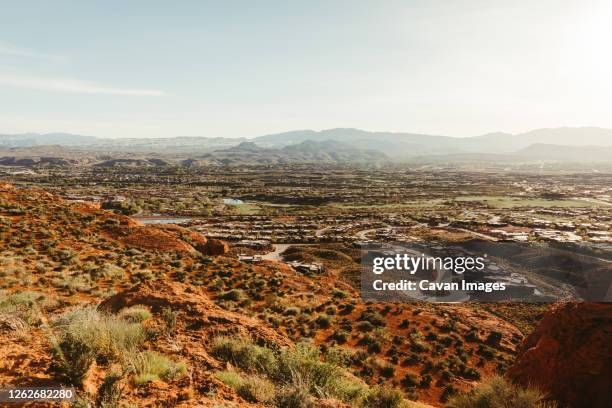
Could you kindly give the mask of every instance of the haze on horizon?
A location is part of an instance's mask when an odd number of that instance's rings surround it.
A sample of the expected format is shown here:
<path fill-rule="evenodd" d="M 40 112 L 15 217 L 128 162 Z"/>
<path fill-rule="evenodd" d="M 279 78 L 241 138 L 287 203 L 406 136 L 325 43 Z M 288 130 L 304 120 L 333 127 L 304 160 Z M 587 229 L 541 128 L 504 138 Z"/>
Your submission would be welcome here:
<path fill-rule="evenodd" d="M 612 3 L 605 0 L 549 0 L 537 1 L 466 0 L 459 2 L 427 1 L 310 1 L 306 2 L 188 1 L 173 5 L 166 2 L 85 2 L 60 0 L 5 3 L 0 18 L 0 133 L 42 132 L 66 132 L 106 137 L 151 137 L 196 136 L 250 137 L 295 129 L 360 128 L 369 130 L 469 136 L 498 131 L 517 133 L 537 128 L 564 126 L 594 126 L 612 128 L 609 102 L 612 98 L 612 54 L 608 51 L 612 30 Z"/>

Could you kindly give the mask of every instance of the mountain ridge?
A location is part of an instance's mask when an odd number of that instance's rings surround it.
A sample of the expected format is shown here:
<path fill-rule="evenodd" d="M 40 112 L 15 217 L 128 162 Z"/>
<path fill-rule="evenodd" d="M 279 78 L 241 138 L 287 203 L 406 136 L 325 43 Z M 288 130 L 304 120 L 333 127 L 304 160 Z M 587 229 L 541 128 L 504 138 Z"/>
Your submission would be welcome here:
<path fill-rule="evenodd" d="M 342 161 L 354 161 L 345 156 L 350 152 L 360 157 L 359 161 L 370 156 L 377 159 L 387 157 L 392 160 L 404 160 L 416 158 L 481 154 L 511 156 L 516 159 L 573 160 L 583 161 L 592 157 L 600 161 L 612 160 L 607 152 L 612 145 L 612 129 L 593 127 L 582 127 L 578 128 L 563 127 L 559 128 L 543 128 L 516 134 L 498 132 L 464 138 L 416 133 L 388 132 L 373 132 L 352 128 L 337 128 L 318 131 L 312 130 L 297 130 L 248 138 L 201 137 L 137 138 L 114 139 L 62 133 L 0 135 L 0 154 L 10 157 L 10 149 L 38 148 L 38 155 L 50 156 L 44 152 L 44 146 L 53 145 L 56 152 L 58 146 L 74 151 L 94 152 L 98 154 L 115 154 L 119 153 L 176 155 L 184 159 L 199 156 L 210 158 L 212 154 L 227 155 L 231 152 L 249 154 L 286 155 L 286 158 L 268 158 L 263 161 L 270 163 L 289 160 L 300 160 L 300 156 L 313 154 L 304 149 L 309 145 L 282 150 L 290 146 L 298 146 L 307 141 L 320 143 L 317 148 L 320 152 L 319 157 L 323 157 L 322 150 L 326 150 L 328 160 L 334 161 L 334 152 L 330 142 L 341 143 L 334 148 L 341 150 Z M 574 152 L 570 149 L 555 148 L 549 151 L 539 145 L 581 147 Z M 589 154 L 585 148 L 590 146 L 594 154 Z M 318 161 L 315 154 L 311 159 Z M 583 151 L 581 157 L 577 150 Z"/>

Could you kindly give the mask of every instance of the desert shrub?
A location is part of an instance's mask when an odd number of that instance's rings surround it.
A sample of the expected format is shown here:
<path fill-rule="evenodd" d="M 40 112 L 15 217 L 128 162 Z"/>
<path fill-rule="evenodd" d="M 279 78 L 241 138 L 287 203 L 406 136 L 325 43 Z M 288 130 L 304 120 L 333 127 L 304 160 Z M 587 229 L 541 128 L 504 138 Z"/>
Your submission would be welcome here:
<path fill-rule="evenodd" d="M 418 354 L 414 353 L 410 353 L 404 360 L 402 363 L 404 365 L 413 365 L 417 364 L 420 360 L 420 358 Z"/>
<path fill-rule="evenodd" d="M 229 387 L 236 389 L 243 383 L 243 379 L 240 374 L 233 370 L 226 370 L 220 371 L 215 373 L 215 377 L 216 377 Z"/>
<path fill-rule="evenodd" d="M 366 392 L 365 386 L 357 380 L 350 379 L 341 365 L 348 364 L 351 358 L 350 353 L 338 347 L 329 348 L 325 356 L 327 361 L 322 361 L 320 349 L 311 343 L 299 343 L 293 348 L 284 348 L 275 353 L 270 349 L 256 345 L 246 339 L 223 337 L 219 337 L 213 340 L 211 352 L 215 357 L 248 371 L 259 373 L 277 385 L 277 392 L 275 404 L 280 407 L 308 407 L 313 406 L 313 397 L 321 398 L 334 397 L 346 402 L 354 402 L 362 400 Z M 239 389 L 244 380 L 234 374 L 223 372 L 219 378 L 227 384 L 231 383 Z"/>
<path fill-rule="evenodd" d="M 366 385 L 360 382 L 345 376 L 338 379 L 335 384 L 333 394 L 335 397 L 352 405 L 360 403 L 364 398 L 367 393 L 368 389 Z"/>
<path fill-rule="evenodd" d="M 120 386 L 120 382 L 123 378 L 123 374 L 114 372 L 105 376 L 102 383 L 98 389 L 98 395 L 96 401 L 96 407 L 103 408 L 113 408 L 118 407 L 121 399 L 123 389 Z"/>
<path fill-rule="evenodd" d="M 42 294 L 34 292 L 24 291 L 2 296 L 0 294 L 0 316 L 18 318 L 28 325 L 35 325 L 40 323 L 40 315 L 38 303 L 45 301 L 45 296 Z"/>
<path fill-rule="evenodd" d="M 381 352 L 382 350 L 382 343 L 377 339 L 373 339 L 368 345 L 368 349 L 367 347 L 368 352 L 376 354 Z"/>
<path fill-rule="evenodd" d="M 127 215 L 132 215 L 137 213 L 141 210 L 135 203 L 127 201 L 104 201 L 101 206 L 102 209 L 111 210 L 118 214 Z M 107 219 L 107 221 L 111 219 Z M 116 222 L 119 223 L 119 221 Z"/>
<path fill-rule="evenodd" d="M 280 381 L 286 381 L 286 379 L 298 378 L 305 383 L 310 385 L 311 391 L 324 395 L 333 390 L 334 384 L 341 378 L 343 374 L 340 368 L 333 364 L 321 361 L 319 348 L 309 343 L 298 343 L 294 349 L 283 349 L 278 358 L 278 364 L 276 372 L 273 373 L 273 377 Z"/>
<path fill-rule="evenodd" d="M 533 387 L 525 389 L 517 386 L 498 376 L 494 376 L 485 381 L 469 392 L 460 393 L 451 398 L 447 406 L 450 408 L 472 408 L 476 407 L 481 408 L 553 408 L 557 406 L 554 402 L 546 401 L 545 395 Z"/>
<path fill-rule="evenodd" d="M 276 407 L 281 408 L 314 408 L 315 404 L 313 399 L 310 395 L 307 388 L 301 384 L 288 384 L 281 387 L 276 396 L 275 403 Z"/>
<path fill-rule="evenodd" d="M 476 342 L 478 339 L 477 335 L 477 331 L 475 329 L 471 329 L 471 330 L 467 332 L 465 336 L 465 340 L 469 342 Z"/>
<path fill-rule="evenodd" d="M 375 386 L 367 394 L 364 401 L 364 407 L 373 408 L 400 408 L 405 403 L 401 392 L 397 390 L 380 386 Z"/>
<path fill-rule="evenodd" d="M 431 383 L 433 379 L 431 375 L 429 374 L 425 374 L 421 377 L 420 386 L 420 387 L 425 388 L 429 388 Z"/>
<path fill-rule="evenodd" d="M 151 318 L 151 312 L 144 306 L 138 305 L 123 309 L 119 314 L 122 319 L 129 322 L 138 323 L 142 322 Z"/>
<path fill-rule="evenodd" d="M 426 336 L 425 339 L 431 342 L 438 340 L 438 336 L 437 334 L 433 332 L 429 332 Z M 444 336 L 447 337 L 449 336 Z"/>
<path fill-rule="evenodd" d="M 337 330 L 332 334 L 331 338 L 341 344 L 346 343 L 350 335 L 350 333 L 346 331 L 342 330 Z"/>
<path fill-rule="evenodd" d="M 480 345 L 477 351 L 477 353 L 483 357 L 488 360 L 490 360 L 494 358 L 496 353 L 495 350 L 487 346 L 484 346 Z"/>
<path fill-rule="evenodd" d="M 502 339 L 502 333 L 498 331 L 491 331 L 486 340 L 486 343 L 495 346 L 499 345 Z"/>
<path fill-rule="evenodd" d="M 455 329 L 456 322 L 453 320 L 446 320 L 440 327 L 440 329 L 441 331 L 446 333 L 451 332 Z"/>
<path fill-rule="evenodd" d="M 325 361 L 332 364 L 342 367 L 345 367 L 349 365 L 353 355 L 353 352 L 349 349 L 344 348 L 337 346 L 331 346 L 325 353 Z"/>
<path fill-rule="evenodd" d="M 401 382 L 405 387 L 410 388 L 416 387 L 420 382 L 419 377 L 416 375 L 411 373 L 407 373 Z"/>
<path fill-rule="evenodd" d="M 96 353 L 90 344 L 77 333 L 73 331 L 68 331 L 63 335 L 61 339 L 53 345 L 54 366 L 69 380 L 71 384 L 78 386 L 81 385 L 84 378 L 93 362 L 95 361 Z"/>
<path fill-rule="evenodd" d="M 125 271 L 120 267 L 116 265 L 112 264 L 105 264 L 97 271 L 96 272 L 96 276 L 101 276 L 107 278 L 111 278 L 122 277 L 125 273 Z"/>
<path fill-rule="evenodd" d="M 439 399 L 443 402 L 447 402 L 451 396 L 455 395 L 457 391 L 455 387 L 451 384 L 449 384 L 444 388 L 442 393 Z"/>
<path fill-rule="evenodd" d="M 331 351 L 329 360 L 325 362 L 320 360 L 320 351 L 317 347 L 309 343 L 298 343 L 294 349 L 284 349 L 279 353 L 277 370 L 271 377 L 277 381 L 292 384 L 299 384 L 307 389 L 309 394 L 319 397 L 332 397 L 340 399 L 346 402 L 353 402 L 361 398 L 365 392 L 362 384 L 347 377 L 345 371 L 338 365 L 333 356 L 337 351 Z"/>
<path fill-rule="evenodd" d="M 368 321 L 358 321 L 356 325 L 357 330 L 364 332 L 368 332 L 373 330 L 374 328 L 374 326 Z"/>
<path fill-rule="evenodd" d="M 367 321 L 371 323 L 373 325 L 379 327 L 383 327 L 386 325 L 386 321 L 384 317 L 379 313 L 373 310 L 366 310 L 361 314 L 360 319 L 361 320 Z"/>
<path fill-rule="evenodd" d="M 168 307 L 167 307 L 162 310 L 161 316 L 165 324 L 167 332 L 170 333 L 173 331 L 176 324 L 178 313 L 179 312 L 175 311 Z"/>
<path fill-rule="evenodd" d="M 319 314 L 314 322 L 321 328 L 329 328 L 331 324 L 331 320 L 332 320 L 330 316 L 326 314 Z"/>
<path fill-rule="evenodd" d="M 183 363 L 174 363 L 166 357 L 158 353 L 150 351 L 146 351 L 137 354 L 133 359 L 131 363 L 134 369 L 135 374 L 134 381 L 135 385 L 141 385 L 150 381 L 160 380 L 169 381 L 184 376 L 187 372 L 187 366 Z"/>
<path fill-rule="evenodd" d="M 338 299 L 343 299 L 348 297 L 348 292 L 337 289 L 335 289 L 332 293 L 332 297 Z"/>
<path fill-rule="evenodd" d="M 395 367 L 392 365 L 387 365 L 380 367 L 379 371 L 380 375 L 386 378 L 390 378 L 394 376 L 395 371 Z"/>
<path fill-rule="evenodd" d="M 446 369 L 441 372 L 441 378 L 446 381 L 450 381 L 454 376 L 452 372 L 450 370 Z"/>
<path fill-rule="evenodd" d="M 143 282 L 156 279 L 156 274 L 152 271 L 148 269 L 143 269 L 132 273 L 131 278 L 132 282 Z"/>
<path fill-rule="evenodd" d="M 93 404 L 86 397 L 82 396 L 77 396 L 72 402 L 70 406 L 72 408 L 92 408 Z"/>
<path fill-rule="evenodd" d="M 219 299 L 229 301 L 240 302 L 248 298 L 242 289 L 232 289 L 219 295 Z"/>
<path fill-rule="evenodd" d="M 78 254 L 72 250 L 70 249 L 61 249 L 63 250 L 58 250 L 55 254 L 56 257 L 65 265 L 71 263 L 75 263 L 78 259 Z"/>
<path fill-rule="evenodd" d="M 61 316 L 53 325 L 57 339 L 57 344 L 62 344 L 66 338 L 71 342 L 86 344 L 95 354 L 96 358 L 109 361 L 125 361 L 128 355 L 135 352 L 147 337 L 147 333 L 143 326 L 139 323 L 128 322 L 116 316 L 102 313 L 92 308 L 69 311 Z"/>
<path fill-rule="evenodd" d="M 284 314 L 288 316 L 295 316 L 299 315 L 301 311 L 300 308 L 296 307 L 288 307 L 284 310 Z"/>
<path fill-rule="evenodd" d="M 340 314 L 347 315 L 345 314 L 349 314 L 355 309 L 355 305 L 351 303 L 347 303 L 349 304 L 344 304 L 340 306 Z"/>
<path fill-rule="evenodd" d="M 461 374 L 464 377 L 468 379 L 479 380 L 481 377 L 480 373 L 476 370 L 473 368 L 465 368 Z"/>
<path fill-rule="evenodd" d="M 269 373 L 275 371 L 276 362 L 276 358 L 274 354 L 270 349 L 256 345 L 246 339 L 221 336 L 214 339 L 212 345 L 212 354 L 216 357 L 224 361 L 228 361 L 234 365 L 245 370 L 263 373 Z"/>
<path fill-rule="evenodd" d="M 430 348 L 428 344 L 423 341 L 423 337 L 420 333 L 416 332 L 409 334 L 409 336 L 411 341 L 410 346 L 412 350 L 419 353 L 420 352 L 424 352 L 429 350 Z"/>
<path fill-rule="evenodd" d="M 241 397 L 250 402 L 257 403 L 268 403 L 274 400 L 275 394 L 275 387 L 273 383 L 266 379 L 258 376 L 249 376 L 240 383 L 236 389 L 237 392 Z"/>

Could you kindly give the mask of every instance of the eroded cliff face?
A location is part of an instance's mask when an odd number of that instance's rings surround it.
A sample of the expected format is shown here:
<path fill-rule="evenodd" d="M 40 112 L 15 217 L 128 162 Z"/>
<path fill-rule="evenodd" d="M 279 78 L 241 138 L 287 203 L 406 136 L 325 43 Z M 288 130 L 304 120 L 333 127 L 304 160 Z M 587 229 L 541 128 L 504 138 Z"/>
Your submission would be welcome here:
<path fill-rule="evenodd" d="M 612 304 L 567 302 L 558 304 L 545 314 L 538 327 L 525 341 L 521 347 L 514 365 L 509 369 L 508 376 L 516 382 L 525 386 L 535 385 L 565 406 L 576 408 L 586 408 L 609 407 L 612 402 Z"/>

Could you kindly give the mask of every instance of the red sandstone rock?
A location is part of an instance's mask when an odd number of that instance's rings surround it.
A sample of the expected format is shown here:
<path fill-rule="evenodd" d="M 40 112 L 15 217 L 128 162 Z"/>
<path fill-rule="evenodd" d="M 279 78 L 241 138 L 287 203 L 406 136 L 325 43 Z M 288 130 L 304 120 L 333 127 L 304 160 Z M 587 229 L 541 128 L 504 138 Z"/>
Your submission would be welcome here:
<path fill-rule="evenodd" d="M 528 337 L 519 350 L 518 356 L 513 366 L 509 369 L 508 376 L 516 382 L 525 386 L 535 385 L 565 406 L 576 408 L 587 408 L 610 407 L 612 402 L 612 304 L 582 303 L 559 303 L 545 314 L 537 329 Z"/>

